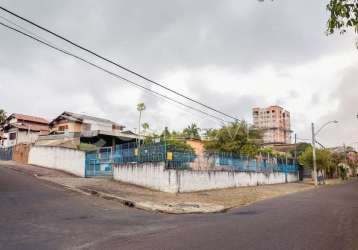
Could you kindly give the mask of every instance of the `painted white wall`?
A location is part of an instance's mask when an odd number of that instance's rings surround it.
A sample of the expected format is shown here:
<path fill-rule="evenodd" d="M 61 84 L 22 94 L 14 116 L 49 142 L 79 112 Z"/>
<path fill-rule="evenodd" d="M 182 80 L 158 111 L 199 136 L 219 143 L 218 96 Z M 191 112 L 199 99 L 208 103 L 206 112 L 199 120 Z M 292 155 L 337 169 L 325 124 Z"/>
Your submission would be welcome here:
<path fill-rule="evenodd" d="M 71 173 L 81 177 L 85 177 L 85 152 L 77 150 L 60 147 L 35 146 L 32 146 L 29 152 L 29 164 L 32 164 L 45 167 L 50 168 L 56 169 Z"/>
<path fill-rule="evenodd" d="M 9 147 L 13 146 L 17 144 L 26 143 L 33 143 L 38 139 L 39 133 L 39 132 L 30 131 L 30 133 L 27 132 L 29 131 L 20 130 L 14 129 L 16 130 L 12 130 L 7 133 L 4 133 L 4 135 L 7 139 L 4 142 L 4 147 Z M 16 135 L 16 139 L 12 140 L 10 140 L 10 135 L 11 133 L 15 133 Z"/>
<path fill-rule="evenodd" d="M 203 171 L 181 170 L 166 170 L 163 163 L 146 163 L 144 164 L 133 164 L 115 165 L 113 168 L 113 178 L 116 180 L 167 192 L 175 193 L 178 192 L 189 192 L 214 189 L 262 185 L 285 183 L 286 181 L 286 177 L 285 173 L 253 173 L 245 172 L 223 171 Z M 294 182 L 298 181 L 298 173 L 289 173 L 287 176 L 287 182 Z"/>
<path fill-rule="evenodd" d="M 132 164 L 128 163 L 126 164 L 113 167 L 113 179 L 120 181 L 137 185 L 154 189 L 161 191 L 174 193 L 178 191 L 176 176 L 174 171 L 166 170 L 163 162 L 161 163 Z"/>

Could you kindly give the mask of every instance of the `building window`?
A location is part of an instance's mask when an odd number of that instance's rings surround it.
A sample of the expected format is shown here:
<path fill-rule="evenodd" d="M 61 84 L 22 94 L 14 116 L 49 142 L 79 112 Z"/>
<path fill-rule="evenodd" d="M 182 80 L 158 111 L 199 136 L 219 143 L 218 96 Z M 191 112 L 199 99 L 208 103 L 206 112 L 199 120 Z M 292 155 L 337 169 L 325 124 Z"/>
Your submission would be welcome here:
<path fill-rule="evenodd" d="M 68 129 L 68 125 L 62 125 L 64 126 L 59 126 L 59 129 L 58 130 L 62 132 Z"/>
<path fill-rule="evenodd" d="M 10 133 L 9 138 L 11 140 L 15 140 L 16 138 L 16 132 L 12 133 Z"/>

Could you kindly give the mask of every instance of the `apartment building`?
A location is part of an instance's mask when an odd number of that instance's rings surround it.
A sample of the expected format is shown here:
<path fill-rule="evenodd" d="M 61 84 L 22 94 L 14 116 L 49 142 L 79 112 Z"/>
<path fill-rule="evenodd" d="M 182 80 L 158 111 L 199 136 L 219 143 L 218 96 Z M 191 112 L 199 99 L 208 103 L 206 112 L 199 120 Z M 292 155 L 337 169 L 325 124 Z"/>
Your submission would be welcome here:
<path fill-rule="evenodd" d="M 256 108 L 258 107 L 253 108 L 253 119 L 254 127 L 263 130 L 264 134 L 263 136 L 263 140 L 265 144 L 291 144 L 291 135 L 290 112 L 286 110 L 279 106 L 275 105 L 274 106 L 270 106 L 266 108 Z"/>

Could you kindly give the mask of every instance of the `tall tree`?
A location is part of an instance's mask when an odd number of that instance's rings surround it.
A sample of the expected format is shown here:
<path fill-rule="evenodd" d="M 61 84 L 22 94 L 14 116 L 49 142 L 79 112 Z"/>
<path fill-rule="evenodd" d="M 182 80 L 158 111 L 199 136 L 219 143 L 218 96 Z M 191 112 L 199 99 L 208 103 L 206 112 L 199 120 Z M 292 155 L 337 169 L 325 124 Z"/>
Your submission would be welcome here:
<path fill-rule="evenodd" d="M 137 111 L 139 111 L 138 127 L 138 136 L 139 134 L 138 142 L 137 142 L 140 148 L 140 146 L 141 138 L 140 140 L 141 132 L 140 133 L 141 128 L 141 121 L 142 113 L 145 109 L 146 108 L 144 103 L 140 103 L 138 104 L 137 105 Z"/>

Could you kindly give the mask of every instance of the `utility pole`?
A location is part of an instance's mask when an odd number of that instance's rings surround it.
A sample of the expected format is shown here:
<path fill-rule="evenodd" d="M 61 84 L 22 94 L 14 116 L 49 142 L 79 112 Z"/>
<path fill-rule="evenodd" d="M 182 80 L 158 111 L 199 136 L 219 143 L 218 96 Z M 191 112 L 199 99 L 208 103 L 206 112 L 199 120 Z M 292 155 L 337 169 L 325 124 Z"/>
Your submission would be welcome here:
<path fill-rule="evenodd" d="M 314 185 L 317 186 L 318 186 L 317 173 L 316 156 L 316 152 L 315 143 L 316 139 L 315 138 L 315 133 L 314 124 L 313 121 L 311 125 L 312 129 L 312 149 L 313 165 L 313 171 Z"/>
<path fill-rule="evenodd" d="M 313 166 L 313 174 L 315 186 L 319 185 L 318 184 L 317 177 L 317 172 L 316 155 L 316 150 L 315 145 L 316 141 L 316 137 L 321 131 L 324 128 L 329 124 L 332 123 L 338 123 L 338 121 L 336 120 L 331 121 L 327 122 L 323 125 L 316 131 L 315 130 L 313 121 L 311 125 L 312 127 L 312 148 Z"/>

